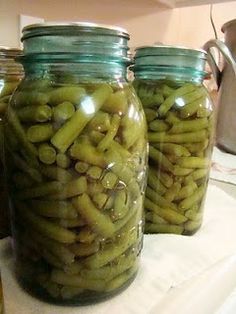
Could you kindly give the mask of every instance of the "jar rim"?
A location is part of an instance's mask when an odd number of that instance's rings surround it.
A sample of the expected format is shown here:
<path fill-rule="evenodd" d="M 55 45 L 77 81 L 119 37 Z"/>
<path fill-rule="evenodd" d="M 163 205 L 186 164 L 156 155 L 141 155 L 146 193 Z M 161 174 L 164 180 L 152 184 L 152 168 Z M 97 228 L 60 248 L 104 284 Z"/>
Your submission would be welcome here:
<path fill-rule="evenodd" d="M 131 37 L 130 36 L 127 30 L 118 26 L 108 25 L 104 24 L 100 24 L 89 22 L 59 22 L 55 21 L 57 22 L 49 22 L 33 24 L 28 25 L 24 27 L 22 31 L 23 33 L 21 40 L 22 41 L 27 38 L 37 36 L 39 36 L 38 32 L 36 35 L 35 31 L 42 30 L 42 35 L 45 35 L 44 31 L 49 30 L 51 30 L 53 36 L 53 28 L 61 28 L 59 29 L 68 28 L 74 28 L 78 30 L 79 31 L 89 32 L 98 30 L 103 32 L 104 35 L 109 34 L 123 37 L 128 39 Z M 63 32 L 62 35 L 64 35 Z"/>
<path fill-rule="evenodd" d="M 12 47 L 4 46 L 0 45 L 0 57 L 2 56 L 12 58 L 18 57 L 19 56 L 23 54 L 21 53 L 23 53 L 21 49 L 16 47 Z"/>
<path fill-rule="evenodd" d="M 207 53 L 205 50 L 201 49 L 195 49 L 183 46 L 173 45 L 147 45 L 143 46 L 140 46 L 135 49 L 135 58 L 152 55 L 154 56 L 163 55 L 172 55 L 170 56 L 179 55 L 177 56 L 184 55 L 189 56 L 206 59 Z"/>

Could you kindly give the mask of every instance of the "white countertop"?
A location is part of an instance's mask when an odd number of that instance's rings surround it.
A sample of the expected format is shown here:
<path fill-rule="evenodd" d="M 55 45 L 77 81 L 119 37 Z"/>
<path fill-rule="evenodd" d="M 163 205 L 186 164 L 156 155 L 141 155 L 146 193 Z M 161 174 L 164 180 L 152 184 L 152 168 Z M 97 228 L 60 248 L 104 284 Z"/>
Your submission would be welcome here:
<path fill-rule="evenodd" d="M 67 313 L 74 314 L 124 314 L 203 314 L 236 314 L 236 186 L 228 184 L 210 180 L 206 202 L 203 226 L 193 237 L 163 234 L 157 235 L 145 235 L 144 246 L 140 270 L 137 277 L 130 287 L 119 295 L 107 301 L 92 306 L 74 307 L 60 307 L 46 304 L 30 296 L 19 287 L 14 277 L 12 269 L 13 262 L 9 250 L 9 240 L 0 240 L 0 254 L 5 304 L 5 314 L 63 314 Z"/>

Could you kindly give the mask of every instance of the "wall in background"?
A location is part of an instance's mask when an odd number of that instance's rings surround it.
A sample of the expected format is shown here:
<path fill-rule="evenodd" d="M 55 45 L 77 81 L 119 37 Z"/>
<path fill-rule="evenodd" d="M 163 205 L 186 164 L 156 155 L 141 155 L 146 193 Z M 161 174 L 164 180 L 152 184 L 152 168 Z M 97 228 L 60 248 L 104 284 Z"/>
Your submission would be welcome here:
<path fill-rule="evenodd" d="M 57 20 L 72 21 L 83 20 L 119 25 L 128 29 L 132 36 L 131 45 L 132 47 L 140 45 L 152 44 L 156 42 L 161 42 L 169 44 L 176 44 L 194 47 L 201 47 L 203 43 L 214 36 L 209 17 L 210 6 L 206 5 L 194 7 L 180 8 L 169 10 L 162 10 L 156 6 L 152 0 L 101 0 L 97 1 L 93 0 L 11 0 L 0 0 L 0 45 L 19 46 L 19 14 L 34 16 L 43 18 L 48 21 Z M 236 2 L 232 1 L 221 4 L 215 4 L 213 11 L 214 19 L 219 35 L 223 36 L 220 32 L 221 25 L 228 20 L 235 18 L 236 6 Z"/>

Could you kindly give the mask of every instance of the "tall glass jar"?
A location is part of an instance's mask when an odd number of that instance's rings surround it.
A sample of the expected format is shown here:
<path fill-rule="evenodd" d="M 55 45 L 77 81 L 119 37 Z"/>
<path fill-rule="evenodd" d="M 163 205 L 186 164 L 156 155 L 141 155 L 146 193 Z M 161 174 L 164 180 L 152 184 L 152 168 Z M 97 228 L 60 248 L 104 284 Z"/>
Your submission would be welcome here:
<path fill-rule="evenodd" d="M 135 79 L 134 84 L 145 111 L 148 124 L 149 152 L 149 168 L 145 202 L 145 212 L 146 222 L 145 233 L 172 233 L 190 235 L 198 230 L 202 222 L 204 202 L 208 181 L 213 143 L 214 119 L 213 106 L 203 82 L 205 75 L 205 70 L 206 53 L 201 50 L 194 50 L 180 47 L 164 46 L 140 47 L 136 52 L 134 69 Z"/>
<path fill-rule="evenodd" d="M 8 200 L 3 167 L 3 129 L 3 121 L 6 109 L 8 105 L 9 100 L 14 90 L 19 83 L 22 77 L 23 73 L 23 69 L 21 65 L 15 62 L 15 58 L 21 54 L 21 50 L 16 48 L 12 48 L 0 46 L 0 174 L 1 172 L 0 179 L 0 238 L 6 237 L 9 233 L 9 217 L 8 219 L 9 209 Z"/>
<path fill-rule="evenodd" d="M 12 209 L 14 249 L 16 256 L 16 270 L 19 280 L 28 291 L 50 302 L 66 304 L 78 304 L 95 302 L 117 293 L 129 285 L 135 276 L 142 244 L 143 224 L 143 202 L 147 153 L 146 127 L 145 118 L 142 107 L 131 84 L 126 81 L 127 66 L 129 62 L 127 56 L 129 35 L 122 29 L 87 23 L 75 23 L 71 24 L 43 24 L 28 26 L 23 31 L 24 55 L 19 59 L 25 69 L 25 78 L 14 94 L 7 115 L 7 127 L 12 136 L 6 144 L 7 164 Z"/>

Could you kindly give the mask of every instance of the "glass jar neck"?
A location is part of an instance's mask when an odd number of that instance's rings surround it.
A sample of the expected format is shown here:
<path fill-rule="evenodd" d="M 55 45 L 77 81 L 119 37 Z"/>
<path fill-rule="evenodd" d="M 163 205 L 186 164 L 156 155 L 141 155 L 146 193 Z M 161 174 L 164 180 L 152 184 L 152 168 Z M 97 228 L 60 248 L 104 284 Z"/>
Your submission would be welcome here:
<path fill-rule="evenodd" d="M 101 80 L 105 79 L 114 80 L 120 79 L 127 80 L 127 64 L 123 62 L 119 62 L 116 60 L 100 60 L 102 59 L 96 60 L 94 57 L 90 56 L 83 57 L 79 56 L 80 57 L 73 56 L 73 58 L 67 55 L 67 58 L 63 57 L 62 59 L 58 58 L 54 59 L 47 58 L 44 54 L 38 57 L 40 58 L 33 58 L 28 56 L 21 58 L 21 62 L 24 68 L 26 76 L 31 75 L 39 77 L 52 76 L 56 75 L 71 74 L 77 77 Z"/>
<path fill-rule="evenodd" d="M 162 66 L 158 67 L 149 65 L 151 66 L 140 67 L 134 68 L 134 74 L 136 79 L 158 80 L 162 80 L 179 81 L 191 82 L 201 84 L 206 76 L 206 72 L 195 69 L 190 68 L 190 69 L 178 67 L 174 68 L 175 67 L 168 67 Z"/>
<path fill-rule="evenodd" d="M 12 76 L 23 76 L 23 70 L 22 65 L 14 61 L 15 60 L 10 58 L 4 57 L 0 57 L 0 75 L 1 77 Z"/>

